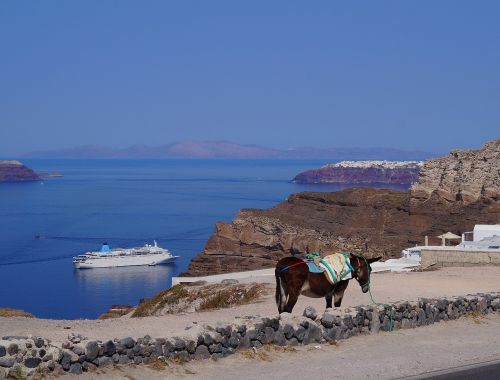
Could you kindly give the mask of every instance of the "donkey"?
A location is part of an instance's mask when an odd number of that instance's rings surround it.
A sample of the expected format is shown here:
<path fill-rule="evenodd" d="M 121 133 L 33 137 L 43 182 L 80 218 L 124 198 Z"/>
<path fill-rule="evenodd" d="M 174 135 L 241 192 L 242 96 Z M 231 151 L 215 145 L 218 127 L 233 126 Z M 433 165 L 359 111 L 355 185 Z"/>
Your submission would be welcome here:
<path fill-rule="evenodd" d="M 325 297 L 327 309 L 332 307 L 332 299 L 334 296 L 334 303 L 335 307 L 340 307 L 343 298 L 344 292 L 348 285 L 349 279 L 341 280 L 333 285 L 328 281 L 324 273 L 311 273 L 306 262 L 296 257 L 286 257 L 279 260 L 276 266 L 275 272 L 276 282 L 276 293 L 275 297 L 279 313 L 286 312 L 291 313 L 297 301 L 300 294 L 314 298 L 318 298 Z M 350 263 L 353 269 L 352 277 L 356 279 L 360 285 L 363 293 L 367 292 L 370 286 L 369 282 L 371 269 L 370 263 L 380 260 L 381 257 L 366 259 L 362 257 L 351 254 L 349 254 Z"/>

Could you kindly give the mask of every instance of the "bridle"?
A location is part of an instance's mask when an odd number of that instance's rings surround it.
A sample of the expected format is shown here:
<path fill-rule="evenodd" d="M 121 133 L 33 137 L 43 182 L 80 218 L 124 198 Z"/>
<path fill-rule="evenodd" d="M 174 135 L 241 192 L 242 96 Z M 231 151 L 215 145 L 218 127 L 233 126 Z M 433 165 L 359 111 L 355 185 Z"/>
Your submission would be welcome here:
<path fill-rule="evenodd" d="M 355 258 L 357 262 L 357 266 L 356 270 L 353 270 L 353 275 L 360 284 L 360 286 L 363 290 L 366 287 L 368 291 L 370 287 L 370 268 L 368 263 L 365 257 L 359 257 L 352 254 L 352 258 Z M 363 259 L 365 264 L 366 264 L 366 269 L 368 272 L 368 277 L 367 282 L 362 284 L 359 280 L 360 275 L 359 277 L 358 273 L 361 269 L 360 260 L 361 258 Z"/>

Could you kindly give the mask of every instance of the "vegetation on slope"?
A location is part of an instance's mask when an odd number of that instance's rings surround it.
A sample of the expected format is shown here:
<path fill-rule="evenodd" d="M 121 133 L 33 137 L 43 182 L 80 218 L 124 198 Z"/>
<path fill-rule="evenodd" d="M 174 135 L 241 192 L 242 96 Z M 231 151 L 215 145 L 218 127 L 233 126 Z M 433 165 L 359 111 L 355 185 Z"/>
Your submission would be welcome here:
<path fill-rule="evenodd" d="M 252 284 L 221 284 L 199 285 L 191 286 L 183 284 L 176 285 L 169 289 L 160 292 L 152 298 L 148 299 L 142 300 L 132 315 L 132 317 L 141 317 L 157 315 L 170 314 L 182 312 L 192 312 L 222 308 L 227 308 L 257 301 L 268 292 L 265 284 L 250 283 Z"/>

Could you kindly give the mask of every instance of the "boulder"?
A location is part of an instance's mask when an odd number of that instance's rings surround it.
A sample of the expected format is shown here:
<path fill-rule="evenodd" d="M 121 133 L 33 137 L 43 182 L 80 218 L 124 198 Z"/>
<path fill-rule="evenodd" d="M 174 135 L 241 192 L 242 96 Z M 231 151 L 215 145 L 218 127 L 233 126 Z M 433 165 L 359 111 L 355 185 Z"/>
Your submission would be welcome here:
<path fill-rule="evenodd" d="M 37 337 L 33 339 L 35 346 L 35 347 L 40 348 L 44 346 L 45 344 L 45 342 L 43 338 Z"/>
<path fill-rule="evenodd" d="M 121 345 L 128 349 L 133 347 L 135 344 L 135 343 L 134 339 L 130 337 L 128 337 L 121 339 L 120 342 Z"/>
<path fill-rule="evenodd" d="M 69 373 L 76 374 L 82 374 L 82 365 L 79 363 L 72 363 L 69 369 Z"/>
<path fill-rule="evenodd" d="M 98 358 L 98 366 L 101 367 L 109 366 L 113 364 L 113 360 L 112 358 L 107 356 L 103 356 Z"/>
<path fill-rule="evenodd" d="M 80 356 L 81 355 L 85 354 L 85 348 L 79 345 L 77 345 L 73 347 L 72 350 L 75 354 Z"/>
<path fill-rule="evenodd" d="M 328 328 L 332 328 L 334 324 L 335 320 L 336 317 L 333 315 L 329 313 L 324 313 L 321 319 L 321 323 L 324 327 Z"/>
<path fill-rule="evenodd" d="M 36 368 L 40 364 L 42 360 L 40 358 L 34 357 L 30 357 L 26 359 L 25 358 L 24 365 L 25 367 L 30 368 Z"/>
<path fill-rule="evenodd" d="M 311 306 L 307 306 L 304 310 L 303 315 L 304 316 L 307 318 L 314 320 L 317 318 L 318 314 L 315 308 Z"/>
<path fill-rule="evenodd" d="M 5 367 L 9 368 L 13 366 L 14 365 L 16 361 L 15 357 L 9 356 L 10 357 L 3 356 L 5 357 L 0 357 L 0 367 Z"/>
<path fill-rule="evenodd" d="M 115 354 L 116 350 L 116 347 L 113 341 L 109 340 L 105 342 L 103 346 L 104 347 L 104 351 L 103 354 L 107 356 L 111 356 Z"/>
<path fill-rule="evenodd" d="M 14 343 L 11 343 L 7 348 L 7 353 L 10 355 L 16 355 L 18 353 L 19 349 L 19 348 L 18 344 Z"/>
<path fill-rule="evenodd" d="M 85 349 L 85 354 L 89 362 L 95 359 L 96 359 L 99 353 L 99 346 L 98 342 L 94 341 L 90 341 L 86 344 Z"/>

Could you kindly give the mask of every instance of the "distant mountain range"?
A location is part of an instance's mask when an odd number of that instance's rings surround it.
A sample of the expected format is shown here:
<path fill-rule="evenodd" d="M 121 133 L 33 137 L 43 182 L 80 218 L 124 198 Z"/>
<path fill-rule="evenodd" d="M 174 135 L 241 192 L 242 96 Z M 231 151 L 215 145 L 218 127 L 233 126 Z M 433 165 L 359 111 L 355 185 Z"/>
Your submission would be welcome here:
<path fill-rule="evenodd" d="M 56 158 L 79 159 L 313 159 L 336 160 L 424 160 L 437 155 L 427 152 L 385 148 L 328 148 L 324 149 L 311 147 L 305 147 L 286 149 L 277 149 L 254 145 L 243 145 L 226 141 L 199 141 L 185 140 L 165 145 L 158 146 L 136 145 L 125 148 L 116 148 L 100 145 L 87 145 L 66 149 L 56 150 L 38 151 L 25 154 L 22 158 Z"/>

